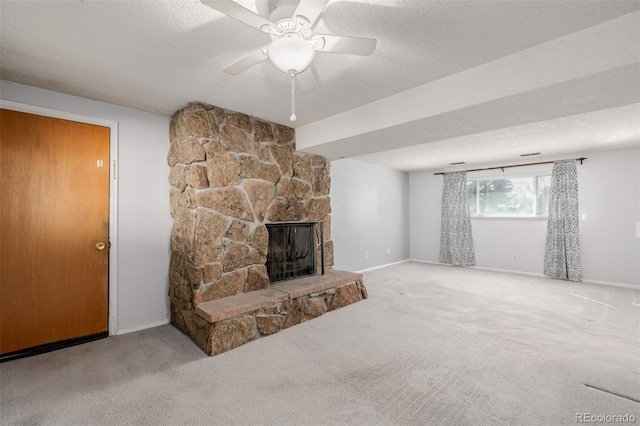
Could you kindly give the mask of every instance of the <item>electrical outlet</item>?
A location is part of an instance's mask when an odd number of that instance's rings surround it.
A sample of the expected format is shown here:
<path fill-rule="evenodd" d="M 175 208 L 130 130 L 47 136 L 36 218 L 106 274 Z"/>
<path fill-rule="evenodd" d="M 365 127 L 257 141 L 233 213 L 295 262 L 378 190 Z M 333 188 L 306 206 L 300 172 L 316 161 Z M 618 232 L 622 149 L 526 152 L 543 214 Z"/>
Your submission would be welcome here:
<path fill-rule="evenodd" d="M 388 248 L 387 253 L 388 254 L 390 254 L 390 248 Z"/>
<path fill-rule="evenodd" d="M 368 258 L 369 258 L 369 253 L 367 250 L 365 253 L 365 257 Z"/>
<path fill-rule="evenodd" d="M 514 255 L 513 260 L 514 262 L 518 262 L 519 261 L 519 257 L 518 255 Z"/>

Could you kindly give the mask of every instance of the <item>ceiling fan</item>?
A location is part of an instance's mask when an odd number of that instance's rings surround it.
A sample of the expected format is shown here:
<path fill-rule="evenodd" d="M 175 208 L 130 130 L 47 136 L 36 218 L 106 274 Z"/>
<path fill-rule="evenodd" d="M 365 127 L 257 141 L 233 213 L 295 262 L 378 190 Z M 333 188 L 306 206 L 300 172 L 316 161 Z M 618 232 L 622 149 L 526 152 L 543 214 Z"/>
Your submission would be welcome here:
<path fill-rule="evenodd" d="M 314 34 L 313 28 L 329 0 L 300 0 L 297 6 L 289 2 L 281 2 L 271 13 L 268 20 L 237 3 L 230 0 L 200 0 L 203 4 L 223 13 L 270 36 L 272 40 L 270 44 L 241 58 L 223 70 L 230 75 L 236 75 L 268 59 L 281 71 L 292 77 L 292 112 L 291 121 L 295 121 L 295 86 L 296 78 L 302 92 L 312 91 L 317 85 L 311 66 L 317 51 L 367 56 L 372 54 L 376 47 L 376 39 L 368 38 L 322 34 Z"/>

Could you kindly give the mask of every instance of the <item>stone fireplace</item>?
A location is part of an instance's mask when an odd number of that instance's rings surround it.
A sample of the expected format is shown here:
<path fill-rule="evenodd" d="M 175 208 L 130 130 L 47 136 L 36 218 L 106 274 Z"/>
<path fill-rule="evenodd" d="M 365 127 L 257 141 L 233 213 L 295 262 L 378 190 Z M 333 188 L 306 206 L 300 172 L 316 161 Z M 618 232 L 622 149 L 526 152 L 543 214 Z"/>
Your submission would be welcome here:
<path fill-rule="evenodd" d="M 293 129 L 202 103 L 192 103 L 173 114 L 169 131 L 170 147 L 168 156 L 171 212 L 174 222 L 171 237 L 172 254 L 169 275 L 172 324 L 189 336 L 209 355 L 215 355 L 262 336 L 270 334 L 365 298 L 366 294 L 361 275 L 333 270 L 333 246 L 331 235 L 329 164 L 324 157 L 295 152 L 295 135 Z M 283 281 L 272 287 L 271 281 Z"/>

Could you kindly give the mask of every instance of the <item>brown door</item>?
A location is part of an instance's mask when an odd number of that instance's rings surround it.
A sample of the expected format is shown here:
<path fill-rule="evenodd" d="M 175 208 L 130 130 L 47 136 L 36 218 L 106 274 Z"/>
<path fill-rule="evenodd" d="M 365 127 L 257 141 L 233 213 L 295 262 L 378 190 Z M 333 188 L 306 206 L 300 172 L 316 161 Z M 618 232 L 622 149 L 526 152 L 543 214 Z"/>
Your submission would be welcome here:
<path fill-rule="evenodd" d="M 36 346 L 107 332 L 108 322 L 109 152 L 110 128 L 1 109 L 0 117 L 0 355 Z"/>

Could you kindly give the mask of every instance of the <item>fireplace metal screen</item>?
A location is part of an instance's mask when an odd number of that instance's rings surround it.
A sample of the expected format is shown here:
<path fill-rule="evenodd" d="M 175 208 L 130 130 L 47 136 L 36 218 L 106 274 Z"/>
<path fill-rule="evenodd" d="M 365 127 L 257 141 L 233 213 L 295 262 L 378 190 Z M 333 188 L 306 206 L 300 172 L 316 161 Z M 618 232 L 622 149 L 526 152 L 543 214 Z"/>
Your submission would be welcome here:
<path fill-rule="evenodd" d="M 316 232 L 316 223 L 280 223 L 276 224 L 267 224 L 269 239 L 268 253 L 266 265 L 271 283 L 293 279 L 303 276 L 315 274 L 317 269 L 316 261 L 317 257 L 316 250 L 317 245 Z"/>

